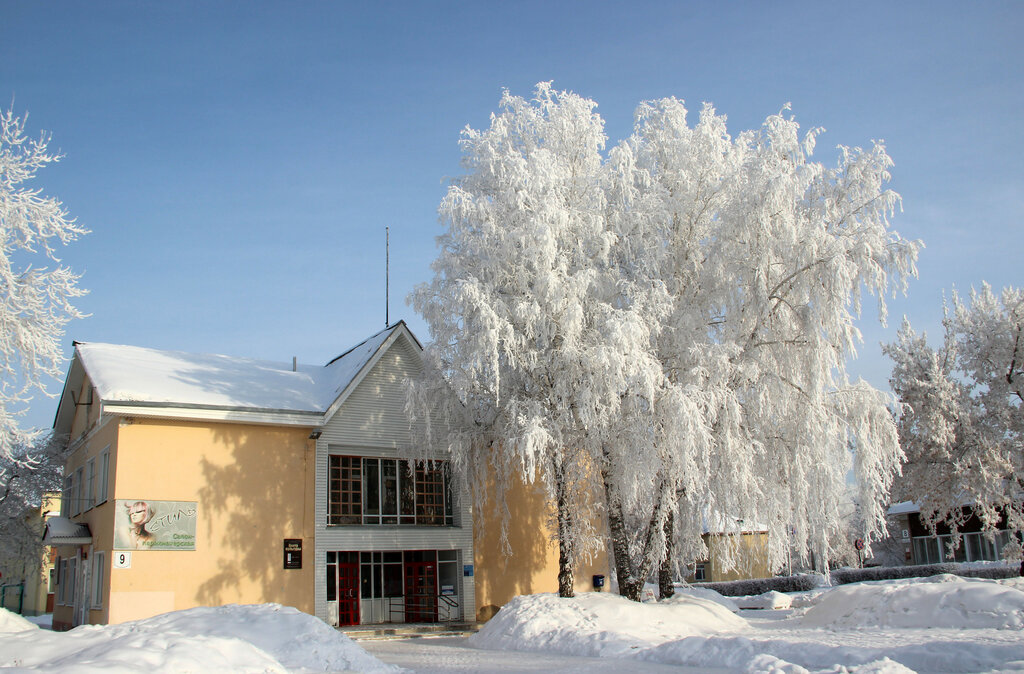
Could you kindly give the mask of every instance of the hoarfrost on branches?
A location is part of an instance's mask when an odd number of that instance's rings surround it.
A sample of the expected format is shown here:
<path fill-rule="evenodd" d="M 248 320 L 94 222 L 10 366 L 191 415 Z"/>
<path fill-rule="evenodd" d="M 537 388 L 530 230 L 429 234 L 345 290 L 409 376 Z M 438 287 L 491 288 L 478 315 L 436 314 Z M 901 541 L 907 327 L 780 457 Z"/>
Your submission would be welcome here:
<path fill-rule="evenodd" d="M 41 169 L 62 158 L 48 149 L 49 137 L 28 138 L 25 131 L 26 117 L 16 117 L 11 109 L 0 113 L 0 379 L 0 455 L 10 459 L 16 448 L 33 442 L 32 433 L 21 428 L 18 422 L 34 392 L 43 390 L 43 377 L 60 377 L 63 358 L 60 343 L 66 322 L 81 315 L 70 302 L 85 293 L 78 285 L 79 276 L 60 263 L 56 250 L 87 232 L 71 218 L 59 201 L 42 195 L 41 190 L 23 186 Z M 54 263 L 51 269 L 40 264 Z"/>
<path fill-rule="evenodd" d="M 5 580 L 25 580 L 40 569 L 43 555 L 41 506 L 47 493 L 60 491 L 64 457 L 61 451 L 62 443 L 54 441 L 49 434 L 36 437 L 33 445 L 22 445 L 14 448 L 10 456 L 0 456 L 0 540 L 4 541 L 0 549 L 0 570 Z"/>
<path fill-rule="evenodd" d="M 433 282 L 417 288 L 410 300 L 429 324 L 434 341 L 426 348 L 433 375 L 414 385 L 409 408 L 421 408 L 441 386 L 451 386 L 471 424 L 431 439 L 452 450 L 456 463 L 474 470 L 496 469 L 499 494 L 513 472 L 543 480 L 556 507 L 559 540 L 572 562 L 601 543 L 594 517 L 577 517 L 584 502 L 603 503 L 621 593 L 636 598 L 651 571 L 696 558 L 706 552 L 700 534 L 710 529 L 736 533 L 756 525 L 768 529 L 772 565 L 780 565 L 792 543 L 826 561 L 839 524 L 838 505 L 849 468 L 857 470 L 866 540 L 885 528 L 881 502 L 902 459 L 886 396 L 861 381 L 849 382 L 845 367 L 861 336 L 854 325 L 863 290 L 878 297 L 884 321 L 884 294 L 914 273 L 918 244 L 901 239 L 888 225 L 899 196 L 885 188 L 891 161 L 880 143 L 867 150 L 841 148 L 835 169 L 809 161 L 819 130 L 806 133 L 782 113 L 770 116 L 760 129 L 729 136 L 724 118 L 706 104 L 695 127 L 688 126 L 683 102 L 670 98 L 639 105 L 634 133 L 605 155 L 603 125 L 592 101 L 540 84 L 532 102 L 506 94 L 487 131 L 464 131 L 465 176 L 454 183 L 439 209 L 444 226 Z"/>
<path fill-rule="evenodd" d="M 978 291 L 972 291 L 969 305 L 954 292 L 951 307 L 945 310 L 943 343 L 935 350 L 904 320 L 896 341 L 883 349 L 894 362 L 890 383 L 902 403 L 899 425 L 900 438 L 907 455 L 900 495 L 919 504 L 922 518 L 931 526 L 944 521 L 956 532 L 970 511 L 978 515 L 987 530 L 992 531 L 1004 517 L 1009 530 L 1024 532 L 1024 319 L 1024 290 L 1007 286 L 997 295 L 987 283 Z"/>

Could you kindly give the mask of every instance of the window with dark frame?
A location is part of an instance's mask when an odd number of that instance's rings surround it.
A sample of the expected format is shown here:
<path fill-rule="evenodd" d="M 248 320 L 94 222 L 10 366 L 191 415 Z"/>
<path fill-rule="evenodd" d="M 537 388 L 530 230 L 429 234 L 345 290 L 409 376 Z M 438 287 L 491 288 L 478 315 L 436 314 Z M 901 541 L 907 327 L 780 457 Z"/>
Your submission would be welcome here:
<path fill-rule="evenodd" d="M 360 524 L 362 515 L 361 498 L 362 494 L 361 461 L 359 457 L 332 455 L 330 459 L 329 472 L 329 509 L 328 524 L 332 525 L 351 524 Z"/>
<path fill-rule="evenodd" d="M 342 455 L 330 455 L 328 469 L 328 525 L 370 524 L 375 525 L 390 525 L 405 524 L 429 526 L 454 526 L 454 510 L 449 467 L 446 461 L 434 461 L 412 466 L 408 460 Z"/>

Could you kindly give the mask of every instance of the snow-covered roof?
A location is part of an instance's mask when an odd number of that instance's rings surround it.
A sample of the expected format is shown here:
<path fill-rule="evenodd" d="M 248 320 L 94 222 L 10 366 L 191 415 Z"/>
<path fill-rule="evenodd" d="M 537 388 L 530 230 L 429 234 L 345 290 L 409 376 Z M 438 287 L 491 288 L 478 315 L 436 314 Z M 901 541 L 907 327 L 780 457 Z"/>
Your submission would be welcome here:
<path fill-rule="evenodd" d="M 912 501 L 904 501 L 891 505 L 886 513 L 891 516 L 907 514 L 920 512 L 920 507 Z"/>
<path fill-rule="evenodd" d="M 74 522 L 64 517 L 56 516 L 46 520 L 43 540 L 44 544 L 53 546 L 66 545 L 86 545 L 92 543 L 91 532 L 87 524 Z"/>
<path fill-rule="evenodd" d="M 322 366 L 275 362 L 211 354 L 199 354 L 102 343 L 76 343 L 75 356 L 55 424 L 58 431 L 68 432 L 75 402 L 69 398 L 83 374 L 88 377 L 105 410 L 111 412 L 228 420 L 232 419 L 317 426 L 332 405 L 344 394 L 393 336 L 406 333 L 414 344 L 419 344 L 402 321 L 379 332 Z"/>

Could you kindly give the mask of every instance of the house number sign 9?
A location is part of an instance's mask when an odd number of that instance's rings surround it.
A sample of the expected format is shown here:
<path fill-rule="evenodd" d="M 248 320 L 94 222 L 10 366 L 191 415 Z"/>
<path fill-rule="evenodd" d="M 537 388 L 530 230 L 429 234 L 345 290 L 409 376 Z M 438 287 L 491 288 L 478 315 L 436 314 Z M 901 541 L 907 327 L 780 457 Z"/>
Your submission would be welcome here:
<path fill-rule="evenodd" d="M 114 553 L 113 566 L 115 568 L 122 568 L 124 569 L 131 568 L 131 557 L 132 553 L 129 551 L 119 551 Z"/>

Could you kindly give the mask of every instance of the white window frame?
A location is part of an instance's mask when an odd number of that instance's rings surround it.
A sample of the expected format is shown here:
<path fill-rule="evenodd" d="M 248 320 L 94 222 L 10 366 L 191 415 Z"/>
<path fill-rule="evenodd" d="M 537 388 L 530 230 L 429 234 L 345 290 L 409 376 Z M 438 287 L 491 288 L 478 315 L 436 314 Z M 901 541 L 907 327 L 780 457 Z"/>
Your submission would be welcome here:
<path fill-rule="evenodd" d="M 694 569 L 694 582 L 706 582 L 706 570 L 707 572 L 706 562 L 696 562 Z"/>
<path fill-rule="evenodd" d="M 67 559 L 62 558 L 58 560 L 57 568 L 58 566 L 57 605 L 65 605 L 64 597 L 65 598 Z"/>
<path fill-rule="evenodd" d="M 99 459 L 99 470 L 97 484 L 95 505 L 98 505 L 106 502 L 108 497 L 109 475 L 109 460 L 110 448 L 106 447 L 100 452 Z"/>
<path fill-rule="evenodd" d="M 65 476 L 64 481 L 64 487 L 62 495 L 61 510 L 61 516 L 68 517 L 71 515 L 71 502 L 73 495 L 73 474 Z"/>
<path fill-rule="evenodd" d="M 83 467 L 79 467 L 74 473 L 74 478 L 72 481 L 72 499 L 73 503 L 71 512 L 74 517 L 82 513 L 82 503 L 81 496 L 83 477 Z"/>
<path fill-rule="evenodd" d="M 106 565 L 106 551 L 100 551 L 93 554 L 94 567 L 93 570 L 93 589 L 91 603 L 91 608 L 102 608 L 103 602 L 103 593 L 105 576 L 107 572 Z"/>
<path fill-rule="evenodd" d="M 77 558 L 72 557 L 67 562 L 67 571 L 65 575 L 68 585 L 65 595 L 65 606 L 73 606 L 75 601 L 76 577 L 78 571 L 77 564 Z"/>
<path fill-rule="evenodd" d="M 91 509 L 96 503 L 95 498 L 96 464 L 95 457 L 88 459 L 86 464 L 85 479 L 85 483 L 86 487 L 84 497 L 84 502 L 85 506 L 83 510 Z"/>

